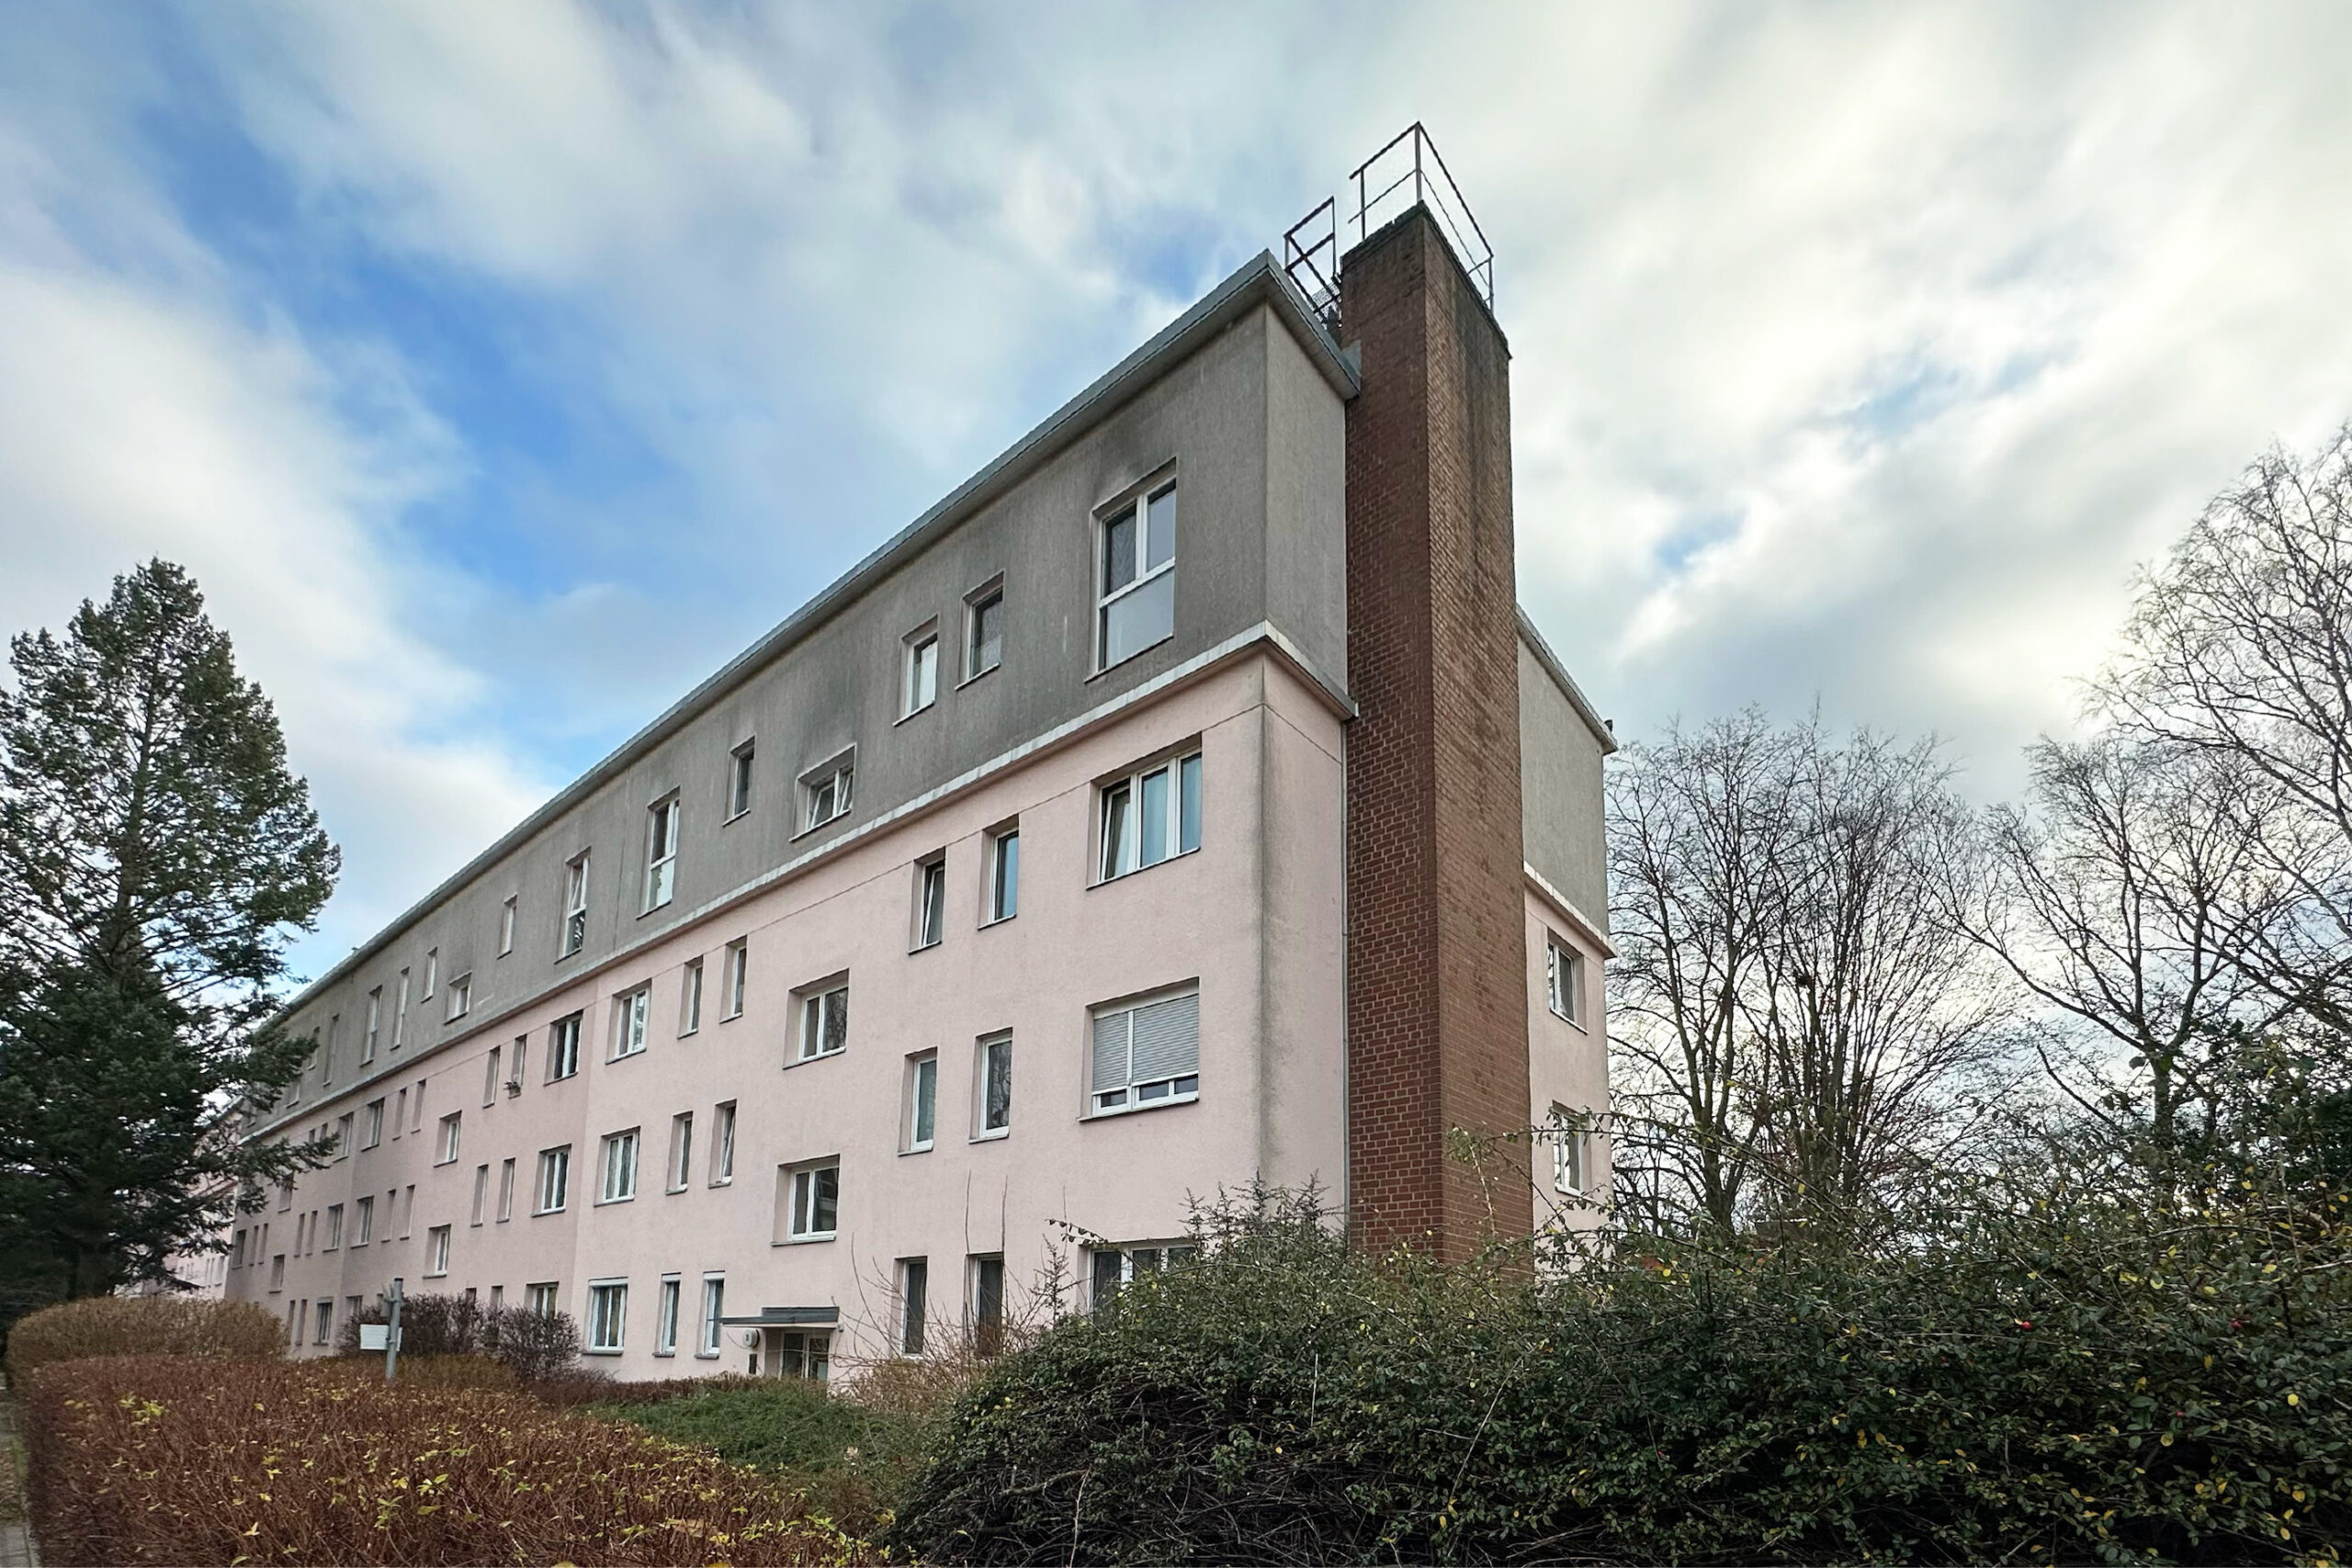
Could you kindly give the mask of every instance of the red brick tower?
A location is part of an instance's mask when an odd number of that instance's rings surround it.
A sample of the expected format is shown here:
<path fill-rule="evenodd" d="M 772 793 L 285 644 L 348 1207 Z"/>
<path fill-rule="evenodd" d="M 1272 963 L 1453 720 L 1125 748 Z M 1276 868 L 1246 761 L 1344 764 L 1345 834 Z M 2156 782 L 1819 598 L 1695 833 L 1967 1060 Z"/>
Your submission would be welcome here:
<path fill-rule="evenodd" d="M 1356 1246 L 1378 1252 L 1403 1241 L 1459 1259 L 1486 1234 L 1525 1235 L 1533 1223 L 1522 1143 L 1497 1149 L 1482 1170 L 1446 1154 L 1450 1129 L 1493 1134 L 1524 1129 L 1530 1118 L 1516 602 L 1507 344 L 1488 307 L 1425 207 L 1417 205 L 1352 249 L 1340 262 L 1340 340 L 1361 350 L 1362 391 L 1348 408 L 1346 429 L 1349 681 L 1360 710 L 1348 739 L 1350 1228 Z"/>

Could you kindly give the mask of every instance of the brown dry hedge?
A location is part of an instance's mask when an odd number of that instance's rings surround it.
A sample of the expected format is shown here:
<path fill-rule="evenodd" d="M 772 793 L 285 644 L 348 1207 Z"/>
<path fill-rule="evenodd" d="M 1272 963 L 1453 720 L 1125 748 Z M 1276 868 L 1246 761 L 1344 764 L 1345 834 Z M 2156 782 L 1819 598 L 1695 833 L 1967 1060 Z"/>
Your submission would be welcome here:
<path fill-rule="evenodd" d="M 795 1564 L 854 1562 L 863 1549 L 807 1509 L 790 1487 L 628 1427 L 552 1410 L 524 1394 L 460 1388 L 387 1386 L 366 1362 L 227 1363 L 166 1356 L 82 1360 L 40 1368 L 26 1383 L 32 1518 L 47 1561 L 57 1564 L 294 1562 L 444 1564 L 511 1562 Z"/>
<path fill-rule="evenodd" d="M 7 1363 L 12 1379 L 21 1382 L 33 1369 L 56 1362 L 106 1356 L 140 1355 L 220 1356 L 276 1359 L 281 1357 L 287 1330 L 282 1320 L 258 1304 L 179 1297 L 130 1297 L 100 1296 L 64 1303 L 28 1314 L 16 1324 L 7 1336 Z"/>

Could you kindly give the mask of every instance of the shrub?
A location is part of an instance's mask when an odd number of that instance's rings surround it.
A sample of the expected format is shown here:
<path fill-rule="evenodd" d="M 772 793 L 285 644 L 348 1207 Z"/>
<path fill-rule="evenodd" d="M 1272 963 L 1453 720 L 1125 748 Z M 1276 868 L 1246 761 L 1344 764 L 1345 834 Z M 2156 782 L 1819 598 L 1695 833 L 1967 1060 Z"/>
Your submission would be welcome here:
<path fill-rule="evenodd" d="M 986 1562 L 1245 1560 L 1914 1561 L 2335 1560 L 2352 1530 L 2352 1251 L 2340 1226 L 2297 1208 L 2134 1221 L 2113 1203 L 1992 1194 L 1898 1251 L 1627 1249 L 1560 1274 L 1353 1257 L 1306 1213 L 1277 1213 L 1227 1224 L 1202 1262 L 1137 1281 L 1106 1312 L 1064 1324 L 989 1371 L 963 1402 L 937 1460 L 904 1499 L 889 1543 L 921 1559 Z"/>
<path fill-rule="evenodd" d="M 729 1562 L 746 1564 L 838 1562 L 854 1554 L 854 1544 L 808 1512 L 784 1484 L 616 1424 L 554 1412 L 522 1394 L 384 1384 L 358 1362 L 285 1363 L 236 1370 L 170 1358 L 126 1358 L 48 1366 L 34 1373 L 27 1391 L 33 1518 L 47 1560 L 59 1563 L 220 1563 L 265 1561 L 401 1563 L 578 1561 L 616 1564 Z"/>
<path fill-rule="evenodd" d="M 275 1359 L 282 1357 L 287 1329 L 281 1320 L 257 1304 L 169 1296 L 126 1297 L 102 1296 L 64 1303 L 30 1314 L 13 1325 L 7 1343 L 7 1362 L 12 1381 L 20 1382 L 35 1368 L 65 1360 L 122 1355 L 222 1356 Z"/>
<path fill-rule="evenodd" d="M 485 1324 L 483 1340 L 486 1352 L 513 1370 L 518 1377 L 529 1382 L 554 1378 L 576 1367 L 582 1341 L 576 1319 L 561 1312 L 539 1314 L 524 1308 L 506 1308 L 490 1315 Z"/>
<path fill-rule="evenodd" d="M 565 1313 L 542 1314 L 513 1307 L 485 1314 L 471 1297 L 425 1293 L 403 1298 L 401 1319 L 401 1359 L 404 1365 L 411 1357 L 486 1357 L 505 1365 L 514 1377 L 529 1382 L 554 1378 L 571 1369 L 579 1353 L 580 1338 L 576 1321 Z M 385 1325 L 390 1316 L 381 1300 L 345 1321 L 336 1343 L 344 1354 L 357 1354 L 361 1325 Z"/>

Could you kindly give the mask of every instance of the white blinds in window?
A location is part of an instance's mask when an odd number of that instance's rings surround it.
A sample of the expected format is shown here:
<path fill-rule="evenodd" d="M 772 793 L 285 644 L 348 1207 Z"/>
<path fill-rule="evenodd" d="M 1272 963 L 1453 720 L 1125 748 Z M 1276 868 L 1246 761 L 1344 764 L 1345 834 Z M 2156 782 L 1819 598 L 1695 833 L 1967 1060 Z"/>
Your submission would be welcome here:
<path fill-rule="evenodd" d="M 1098 1016 L 1093 1030 L 1092 1088 L 1098 1094 L 1107 1089 L 1193 1074 L 1198 1070 L 1199 997 L 1193 993 Z"/>

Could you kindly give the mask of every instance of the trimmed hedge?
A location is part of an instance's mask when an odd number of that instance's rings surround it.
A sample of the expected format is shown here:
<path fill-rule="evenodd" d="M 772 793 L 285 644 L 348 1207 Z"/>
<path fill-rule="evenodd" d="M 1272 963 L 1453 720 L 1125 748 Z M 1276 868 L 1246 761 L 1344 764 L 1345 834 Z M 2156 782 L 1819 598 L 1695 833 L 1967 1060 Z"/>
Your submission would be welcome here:
<path fill-rule="evenodd" d="M 38 1369 L 27 1387 L 32 1515 L 45 1559 L 55 1563 L 223 1564 L 255 1562 L 429 1564 L 571 1561 L 611 1564 L 843 1562 L 856 1556 L 856 1544 L 808 1513 L 789 1488 L 715 1458 L 612 1423 L 556 1412 L 521 1394 L 386 1385 L 362 1363 L 319 1362 L 239 1366 L 157 1356 L 79 1361 Z"/>
<path fill-rule="evenodd" d="M 7 1362 L 12 1381 L 22 1382 L 34 1369 L 57 1362 L 97 1357 L 133 1355 L 220 1356 L 276 1359 L 282 1357 L 287 1329 L 282 1320 L 255 1303 L 168 1296 L 132 1297 L 99 1296 L 57 1304 L 28 1314 L 16 1323 L 7 1339 Z"/>
<path fill-rule="evenodd" d="M 2339 1224 L 2291 1207 L 2213 1219 L 2129 1220 L 2111 1205 L 2024 1202 L 2007 1212 L 1975 1212 L 1889 1257 L 1809 1249 L 1623 1252 L 1548 1278 L 1510 1266 L 1445 1269 L 1408 1257 L 1367 1262 L 1299 1213 L 1241 1224 L 1197 1264 L 1137 1281 L 1107 1314 L 1063 1325 L 981 1380 L 899 1514 L 888 1544 L 919 1559 L 965 1562 L 1901 1562 L 2335 1561 L 2352 1539 L 2352 1251 Z"/>

